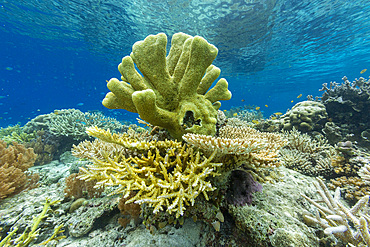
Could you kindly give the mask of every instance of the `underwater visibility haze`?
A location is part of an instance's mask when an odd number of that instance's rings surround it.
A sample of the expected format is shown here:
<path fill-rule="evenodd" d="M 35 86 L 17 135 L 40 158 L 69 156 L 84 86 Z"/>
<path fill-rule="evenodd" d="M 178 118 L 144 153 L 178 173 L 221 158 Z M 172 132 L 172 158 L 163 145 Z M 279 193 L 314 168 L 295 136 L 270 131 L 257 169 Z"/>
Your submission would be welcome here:
<path fill-rule="evenodd" d="M 62 0 L 0 0 L 0 246 L 282 246 L 370 246 L 369 224 L 370 164 L 370 0 Z"/>

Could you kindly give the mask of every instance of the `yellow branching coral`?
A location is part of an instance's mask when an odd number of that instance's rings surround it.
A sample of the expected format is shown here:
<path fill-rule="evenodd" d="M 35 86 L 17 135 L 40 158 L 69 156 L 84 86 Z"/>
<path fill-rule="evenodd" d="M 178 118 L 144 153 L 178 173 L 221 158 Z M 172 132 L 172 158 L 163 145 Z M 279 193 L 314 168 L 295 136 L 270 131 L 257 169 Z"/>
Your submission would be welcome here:
<path fill-rule="evenodd" d="M 217 176 L 216 168 L 222 164 L 211 163 L 215 153 L 206 158 L 186 145 L 179 142 L 171 141 L 156 141 L 146 142 L 130 138 L 124 134 L 113 134 L 108 131 L 92 127 L 87 129 L 87 133 L 100 139 L 105 142 L 114 143 L 126 148 L 138 150 L 141 154 L 140 156 L 128 157 L 115 153 L 106 153 L 104 157 L 96 155 L 88 150 L 89 145 L 84 144 L 85 148 L 74 147 L 74 154 L 78 157 L 89 157 L 85 155 L 91 153 L 90 159 L 94 162 L 86 168 L 80 168 L 82 175 L 78 178 L 86 180 L 97 180 L 97 186 L 107 185 L 119 187 L 111 194 L 123 194 L 125 198 L 129 196 L 131 192 L 138 192 L 134 196 L 125 203 L 130 203 L 134 202 L 140 204 L 145 203 L 154 208 L 153 213 L 165 210 L 170 213 L 176 213 L 176 217 L 183 215 L 187 205 L 194 205 L 195 199 L 201 194 L 208 200 L 207 193 L 217 189 L 206 178 Z"/>
<path fill-rule="evenodd" d="M 144 152 L 153 149 L 158 148 L 162 149 L 173 148 L 180 148 L 182 144 L 179 142 L 169 140 L 163 141 L 158 141 L 154 140 L 149 142 L 143 141 L 139 141 L 138 139 L 132 138 L 127 134 L 121 134 L 111 133 L 109 129 L 107 130 L 101 129 L 95 126 L 86 128 L 86 132 L 91 136 L 98 138 L 104 142 L 113 143 L 117 144 L 123 147 L 128 149 L 133 150 Z"/>

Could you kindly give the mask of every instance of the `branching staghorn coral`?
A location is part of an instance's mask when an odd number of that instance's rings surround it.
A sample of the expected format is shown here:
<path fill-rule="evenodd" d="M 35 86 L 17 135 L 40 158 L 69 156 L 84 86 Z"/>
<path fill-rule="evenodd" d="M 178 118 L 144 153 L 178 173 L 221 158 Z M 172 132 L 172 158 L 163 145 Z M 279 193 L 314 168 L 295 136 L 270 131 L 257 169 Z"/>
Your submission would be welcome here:
<path fill-rule="evenodd" d="M 305 221 L 310 223 L 317 224 L 324 228 L 324 234 L 331 234 L 340 239 L 345 243 L 351 244 L 357 246 L 360 242 L 364 243 L 368 246 L 370 246 L 370 237 L 368 225 L 370 219 L 369 215 L 362 212 L 362 209 L 368 206 L 369 200 L 369 195 L 367 195 L 362 198 L 350 209 L 344 206 L 340 201 L 340 188 L 337 188 L 333 197 L 321 179 L 317 179 L 318 183 L 314 183 L 314 184 L 320 197 L 320 202 L 324 202 L 325 206 L 323 206 L 317 202 L 303 194 L 301 195 L 317 209 L 315 215 L 304 215 Z M 350 225 L 350 221 L 357 230 L 356 232 Z"/>
<path fill-rule="evenodd" d="M 315 139 L 310 137 L 309 135 L 300 133 L 297 129 L 293 128 L 290 132 L 285 132 L 285 136 L 288 141 L 288 145 L 281 150 L 281 159 L 285 166 L 289 168 L 300 172 L 307 175 L 314 176 L 320 175 L 325 176 L 329 176 L 335 174 L 334 169 L 331 164 L 333 159 L 335 155 L 338 155 L 334 147 L 333 147 L 327 143 L 327 140 L 320 136 Z"/>
<path fill-rule="evenodd" d="M 187 206 L 194 205 L 195 200 L 201 193 L 208 201 L 208 193 L 216 189 L 208 180 L 208 178 L 220 175 L 216 170 L 221 164 L 211 162 L 215 154 L 211 154 L 208 158 L 203 156 L 186 145 L 175 141 L 152 141 L 148 142 L 130 138 L 127 134 L 117 134 L 94 127 L 91 127 L 86 129 L 88 134 L 98 138 L 103 142 L 116 144 L 139 153 L 139 155 L 127 157 L 123 154 L 112 152 L 101 155 L 96 155 L 92 152 L 74 146 L 74 156 L 88 158 L 93 161 L 93 165 L 88 165 L 87 168 L 79 168 L 82 174 L 78 178 L 86 180 L 97 180 L 97 186 L 119 186 L 112 194 L 123 194 L 125 198 L 129 196 L 131 192 L 137 192 L 133 197 L 126 201 L 126 203 L 134 202 L 138 204 L 145 203 L 153 208 L 153 214 L 165 210 L 169 213 L 176 213 L 176 218 L 182 216 Z"/>

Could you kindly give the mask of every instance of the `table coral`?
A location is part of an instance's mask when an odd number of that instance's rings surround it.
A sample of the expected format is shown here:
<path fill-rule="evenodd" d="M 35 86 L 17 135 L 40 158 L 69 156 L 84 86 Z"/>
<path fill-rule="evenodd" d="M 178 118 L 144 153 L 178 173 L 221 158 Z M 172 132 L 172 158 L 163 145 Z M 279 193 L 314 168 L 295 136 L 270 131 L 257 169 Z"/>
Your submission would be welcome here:
<path fill-rule="evenodd" d="M 150 35 L 142 41 L 136 42 L 133 46 L 131 55 L 124 57 L 118 67 L 121 74 L 121 81 L 115 78 L 110 79 L 107 85 L 110 91 L 103 100 L 103 105 L 110 109 L 125 109 L 139 114 L 142 119 L 155 126 L 166 128 L 174 138 L 180 139 L 184 133 L 197 133 L 211 135 L 216 134 L 217 111 L 220 107 L 220 100 L 229 100 L 231 96 L 226 79 L 220 79 L 212 89 L 208 90 L 220 74 L 220 69 L 210 63 L 217 57 L 218 49 L 199 36 L 193 37 L 183 33 L 177 33 L 172 36 L 170 53 L 166 56 L 167 37 L 163 32 L 156 35 Z M 140 70 L 141 74 L 135 69 L 135 65 Z"/>
<path fill-rule="evenodd" d="M 215 160 L 218 162 L 223 162 L 222 170 L 232 170 L 244 163 L 251 167 L 259 168 L 262 167 L 272 167 L 278 165 L 278 157 L 279 149 L 287 143 L 281 135 L 274 133 L 261 132 L 249 127 L 238 127 L 226 126 L 219 129 L 219 137 L 215 137 L 189 133 L 184 135 L 183 139 L 194 147 L 200 149 L 204 152 L 209 154 L 216 150 L 216 156 Z"/>
<path fill-rule="evenodd" d="M 24 127 L 24 131 L 27 133 L 31 133 L 35 131 L 42 130 L 49 132 L 53 135 L 59 137 L 69 137 L 74 140 L 78 141 L 82 141 L 88 137 L 85 131 L 86 127 L 93 126 L 97 126 L 106 129 L 116 130 L 120 130 L 123 126 L 120 122 L 113 118 L 106 117 L 99 112 L 93 113 L 88 112 L 84 113 L 77 109 L 70 109 L 54 110 L 54 112 L 47 114 L 39 115 L 27 123 Z"/>

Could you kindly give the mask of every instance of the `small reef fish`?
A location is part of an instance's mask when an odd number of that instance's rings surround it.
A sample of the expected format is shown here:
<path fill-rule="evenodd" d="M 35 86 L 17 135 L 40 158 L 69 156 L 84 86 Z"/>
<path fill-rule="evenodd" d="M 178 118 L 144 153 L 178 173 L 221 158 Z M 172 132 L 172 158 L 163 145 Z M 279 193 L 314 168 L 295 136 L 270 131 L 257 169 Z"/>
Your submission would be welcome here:
<path fill-rule="evenodd" d="M 237 116 L 239 114 L 235 113 L 234 112 L 233 116 Z"/>
<path fill-rule="evenodd" d="M 268 107 L 267 103 L 265 106 L 266 107 Z"/>
<path fill-rule="evenodd" d="M 367 70 L 368 69 L 364 69 L 362 70 L 361 70 L 360 74 L 362 74 L 366 72 Z"/>
<path fill-rule="evenodd" d="M 226 108 L 224 111 L 225 112 L 227 112 Z"/>
<path fill-rule="evenodd" d="M 256 107 L 255 110 L 258 110 L 256 111 L 260 110 L 260 107 Z"/>
<path fill-rule="evenodd" d="M 295 101 L 291 100 L 291 104 L 292 103 Z"/>
<path fill-rule="evenodd" d="M 300 94 L 296 97 L 298 98 L 302 97 L 302 94 Z"/>
<path fill-rule="evenodd" d="M 275 117 L 271 117 L 272 120 L 276 120 L 278 118 L 274 116 Z"/>
<path fill-rule="evenodd" d="M 246 100 L 243 99 L 240 101 L 244 102 Z"/>
<path fill-rule="evenodd" d="M 253 120 L 251 121 L 255 124 L 258 124 L 260 122 L 257 120 Z"/>
<path fill-rule="evenodd" d="M 5 69 L 9 71 L 13 70 L 13 68 L 11 67 L 6 67 Z"/>
<path fill-rule="evenodd" d="M 273 114 L 279 116 L 283 114 L 281 112 L 277 112 Z"/>
<path fill-rule="evenodd" d="M 0 96 L 0 99 L 2 99 L 6 98 L 6 96 Z"/>
<path fill-rule="evenodd" d="M 78 103 L 77 106 L 83 106 L 85 104 L 83 103 Z"/>

